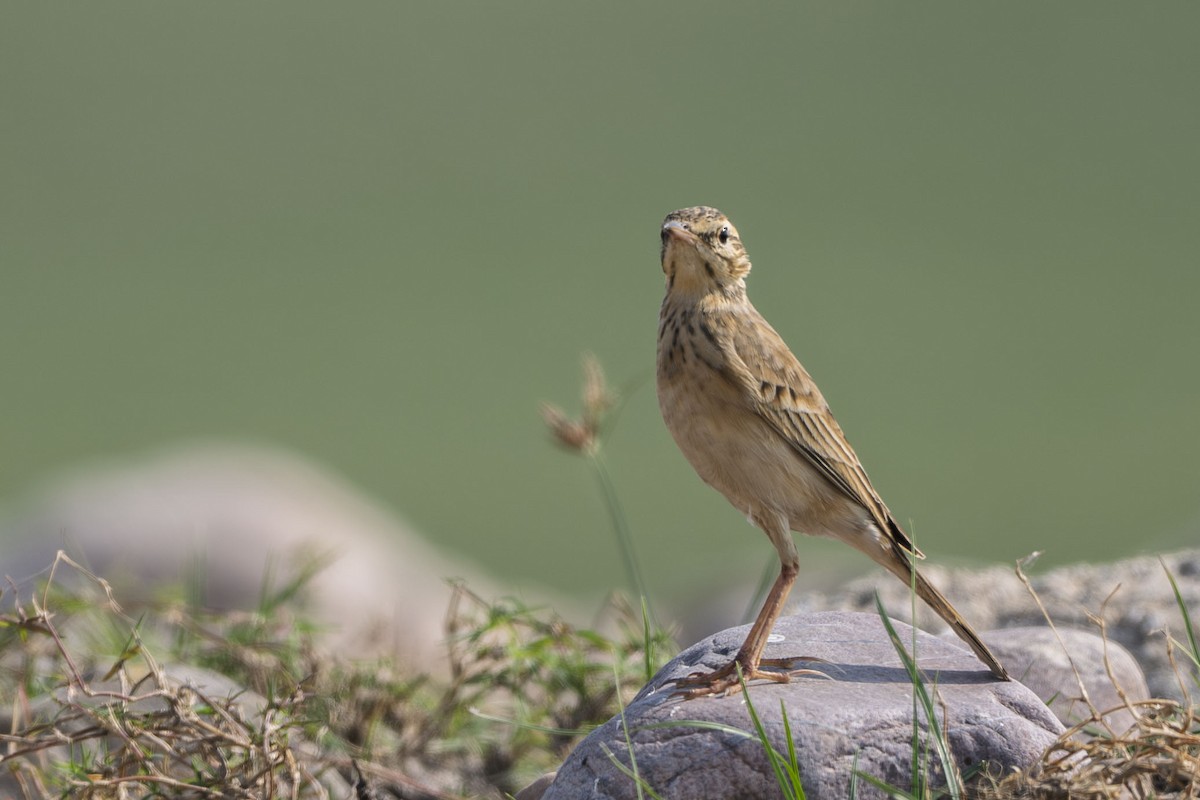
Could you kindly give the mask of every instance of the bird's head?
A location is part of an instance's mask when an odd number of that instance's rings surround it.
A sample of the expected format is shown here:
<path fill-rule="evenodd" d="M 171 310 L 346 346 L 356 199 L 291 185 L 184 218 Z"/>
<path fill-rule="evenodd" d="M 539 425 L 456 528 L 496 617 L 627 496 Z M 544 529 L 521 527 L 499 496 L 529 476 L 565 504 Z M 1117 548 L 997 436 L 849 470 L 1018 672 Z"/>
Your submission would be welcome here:
<path fill-rule="evenodd" d="M 661 264 L 667 279 L 668 291 L 686 291 L 703 293 L 743 286 L 743 278 L 750 270 L 751 264 L 737 231 L 729 220 L 715 208 L 699 206 L 674 211 L 665 218 L 661 230 Z"/>

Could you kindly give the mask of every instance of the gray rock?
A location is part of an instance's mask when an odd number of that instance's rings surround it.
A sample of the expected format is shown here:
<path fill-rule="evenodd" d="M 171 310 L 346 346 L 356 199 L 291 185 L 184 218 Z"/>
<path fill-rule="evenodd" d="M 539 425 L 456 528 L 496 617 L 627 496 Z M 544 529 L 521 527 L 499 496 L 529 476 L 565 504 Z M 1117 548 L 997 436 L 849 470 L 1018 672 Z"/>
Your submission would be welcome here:
<path fill-rule="evenodd" d="M 1183 700 L 1181 685 L 1193 686 L 1194 669 L 1181 677 L 1170 662 L 1166 637 L 1168 630 L 1177 641 L 1187 642 L 1182 616 L 1162 563 L 1171 571 L 1195 623 L 1200 623 L 1200 550 L 1189 550 L 1160 556 L 1140 557 L 1109 564 L 1078 564 L 1038 574 L 1032 567 L 1026 569 L 1032 585 L 1057 626 L 1100 632 L 1094 617 L 1105 619 L 1107 637 L 1127 649 L 1143 670 L 1150 692 L 1155 696 Z M 930 566 L 921 569 L 942 590 L 974 628 L 981 630 L 1046 625 L 1043 615 L 1011 567 L 995 567 L 979 570 L 954 570 Z M 876 574 L 849 583 L 842 589 L 826 594 L 796 591 L 791 594 L 800 613 L 830 609 L 873 610 L 877 590 L 891 616 L 910 622 L 908 588 L 887 574 Z M 924 629 L 940 633 L 946 626 L 933 612 L 918 603 L 917 624 Z M 1184 657 L 1176 658 L 1180 668 L 1189 671 Z"/>
<path fill-rule="evenodd" d="M 1100 715 L 1102 720 L 1089 725 L 1082 732 L 1111 736 L 1122 734 L 1135 723 L 1127 704 L 1150 698 L 1145 678 L 1139 666 L 1126 649 L 1091 632 L 1059 627 L 1057 635 L 1049 627 L 1018 627 L 982 633 L 984 640 L 1014 677 L 1036 693 L 1065 726 L 1072 727 Z"/>
<path fill-rule="evenodd" d="M 767 646 L 766 658 L 816 657 L 824 662 L 798 662 L 829 676 L 796 676 L 789 684 L 757 683 L 749 687 L 749 695 L 775 749 L 786 753 L 781 703 L 792 729 L 805 790 L 810 800 L 847 797 L 854 769 L 907 789 L 912 758 L 913 689 L 877 615 L 847 612 L 828 612 L 779 620 L 773 632 L 782 639 Z M 724 631 L 685 650 L 654 677 L 624 711 L 639 774 L 659 795 L 693 800 L 782 797 L 763 747 L 757 739 L 680 723 L 698 721 L 754 731 L 743 694 L 685 700 L 673 695 L 672 680 L 725 664 L 737 650 L 749 629 L 745 626 Z M 961 769 L 968 770 L 984 762 L 997 774 L 1032 764 L 1063 728 L 1035 694 L 1017 682 L 996 682 L 968 649 L 924 633 L 917 633 L 917 661 L 936 688 L 936 700 L 953 754 Z M 630 752 L 619 715 L 591 733 L 566 760 L 542 800 L 636 798 L 634 782 L 613 764 L 605 749 L 629 766 Z M 859 798 L 883 797 L 883 793 L 859 779 Z M 901 640 L 910 644 L 914 632 L 906 625 L 896 625 Z M 931 773 L 936 783 L 942 771 L 931 755 Z"/>

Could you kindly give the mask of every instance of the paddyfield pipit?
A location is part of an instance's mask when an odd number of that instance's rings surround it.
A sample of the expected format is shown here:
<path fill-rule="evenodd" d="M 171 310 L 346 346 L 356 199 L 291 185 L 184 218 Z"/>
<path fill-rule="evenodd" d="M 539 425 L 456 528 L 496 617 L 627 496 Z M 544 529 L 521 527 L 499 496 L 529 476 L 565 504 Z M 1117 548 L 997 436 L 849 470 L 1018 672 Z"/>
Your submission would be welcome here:
<path fill-rule="evenodd" d="M 657 351 L 657 390 L 663 419 L 679 447 L 701 478 L 723 495 L 769 537 L 781 560 L 782 569 L 745 641 L 731 663 L 711 673 L 691 675 L 679 683 L 688 697 L 737 689 L 737 665 L 747 680 L 759 678 L 786 683 L 789 671 L 763 670 L 762 665 L 781 666 L 797 660 L 762 661 L 762 652 L 799 570 L 799 557 L 790 531 L 835 538 L 860 550 L 908 585 L 951 626 L 999 680 L 1009 679 L 1004 668 L 944 596 L 912 568 L 913 559 L 923 557 L 879 497 L 812 378 L 747 297 L 745 279 L 752 266 L 736 229 L 722 213 L 710 207 L 693 207 L 668 214 L 661 228 L 661 262 L 666 278 L 666 294 L 661 307 Z"/>

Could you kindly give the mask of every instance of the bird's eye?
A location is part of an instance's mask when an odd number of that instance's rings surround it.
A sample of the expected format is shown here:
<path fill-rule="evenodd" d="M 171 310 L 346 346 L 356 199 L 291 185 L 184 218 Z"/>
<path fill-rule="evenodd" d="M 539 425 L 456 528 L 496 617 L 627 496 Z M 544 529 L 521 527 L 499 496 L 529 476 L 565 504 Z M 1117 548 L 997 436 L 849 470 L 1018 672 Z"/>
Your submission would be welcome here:
<path fill-rule="evenodd" d="M 719 233 L 719 241 L 723 244 L 727 243 L 730 237 L 730 232 L 728 226 L 723 226 Z"/>

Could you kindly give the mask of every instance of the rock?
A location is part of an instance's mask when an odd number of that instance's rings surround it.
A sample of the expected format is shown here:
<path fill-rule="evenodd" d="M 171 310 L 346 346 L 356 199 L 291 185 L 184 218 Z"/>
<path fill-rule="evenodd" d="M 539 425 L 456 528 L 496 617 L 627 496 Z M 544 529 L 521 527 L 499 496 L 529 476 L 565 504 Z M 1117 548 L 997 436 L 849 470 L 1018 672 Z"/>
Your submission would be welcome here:
<path fill-rule="evenodd" d="M 1097 630 L 1092 615 L 1104 618 L 1109 639 L 1128 649 L 1144 672 L 1149 689 L 1154 696 L 1184 700 L 1182 684 L 1194 688 L 1197 672 L 1181 654 L 1176 660 L 1181 668 L 1189 672 L 1180 678 L 1168 655 L 1167 632 L 1183 643 L 1187 642 L 1182 616 L 1163 565 L 1172 573 L 1195 625 L 1200 619 L 1200 549 L 1153 557 L 1141 557 L 1104 565 L 1079 564 L 1055 570 L 1033 579 L 1033 585 L 1057 624 Z M 1200 637 L 1200 627 L 1194 627 L 1194 633 Z"/>
<path fill-rule="evenodd" d="M 982 637 L 1012 675 L 1036 693 L 1064 725 L 1071 727 L 1093 718 L 1096 712 L 1103 714 L 1104 723 L 1086 726 L 1084 733 L 1113 736 L 1123 733 L 1134 724 L 1134 716 L 1125 705 L 1150 698 L 1145 678 L 1133 657 L 1126 649 L 1091 632 L 1059 627 L 1057 635 L 1049 627 L 1018 627 L 982 633 Z"/>
<path fill-rule="evenodd" d="M 444 670 L 444 620 L 452 590 L 447 579 L 462 578 L 476 592 L 490 597 L 501 593 L 478 569 L 445 555 L 343 481 L 312 463 L 285 452 L 250 446 L 206 445 L 181 448 L 138 461 L 96 465 L 51 483 L 21 516 L 4 522 L 0 535 L 5 551 L 0 573 L 31 589 L 34 577 L 43 577 L 59 547 L 113 585 L 122 604 L 158 599 L 164 588 L 197 583 L 203 604 L 222 609 L 257 609 L 266 580 L 274 587 L 287 586 L 310 558 L 324 565 L 304 589 L 310 612 L 326 632 L 322 640 L 331 648 L 363 657 L 393 655 L 423 671 Z M 65 579 L 70 570 L 59 570 L 58 579 Z"/>
<path fill-rule="evenodd" d="M 545 793 L 556 777 L 557 772 L 549 772 L 541 776 L 524 788 L 519 791 L 513 796 L 513 800 L 542 800 Z"/>
<path fill-rule="evenodd" d="M 1170 662 L 1165 632 L 1169 630 L 1178 641 L 1187 642 L 1182 616 L 1164 568 L 1164 563 L 1174 577 L 1195 624 L 1200 622 L 1200 550 L 1189 550 L 1160 556 L 1140 557 L 1109 564 L 1078 564 L 1037 574 L 1029 567 L 1024 571 L 1056 626 L 1100 631 L 1093 617 L 1104 617 L 1108 639 L 1125 647 L 1141 667 L 1152 696 L 1182 700 L 1181 679 Z M 1045 618 L 1011 567 L 996 567 L 979 570 L 955 570 L 923 565 L 922 570 L 946 595 L 976 631 L 1045 625 Z M 791 594 L 800 613 L 836 609 L 874 611 L 876 590 L 891 615 L 909 622 L 911 605 L 907 587 L 886 574 L 879 573 L 850 582 L 842 589 L 826 594 L 796 591 Z M 924 629 L 940 633 L 946 627 L 934 612 L 918 603 L 917 624 Z M 1182 684 L 1193 685 L 1193 678 L 1185 674 Z M 1176 658 L 1182 669 L 1188 669 L 1183 657 Z"/>
<path fill-rule="evenodd" d="M 768 645 L 766 658 L 804 656 L 824 659 L 824 663 L 800 663 L 830 676 L 796 676 L 790 684 L 754 683 L 748 693 L 775 749 L 786 754 L 781 702 L 793 733 L 805 791 L 810 800 L 847 797 L 854 769 L 908 789 L 912 755 L 913 689 L 877 615 L 846 612 L 827 612 L 780 619 L 773 632 L 783 640 Z M 685 700 L 673 695 L 671 680 L 728 663 L 750 629 L 748 625 L 723 631 L 687 649 L 661 670 L 624 711 L 639 775 L 660 795 L 691 800 L 782 797 L 761 743 L 756 739 L 679 723 L 690 721 L 717 723 L 753 732 L 743 694 Z M 1034 763 L 1063 728 L 1034 693 L 1017 682 L 996 682 L 970 651 L 951 642 L 918 632 L 917 661 L 936 689 L 936 701 L 955 758 L 964 771 L 986 761 L 990 770 L 1002 773 Z M 634 781 L 612 764 L 606 749 L 628 766 L 630 751 L 619 715 L 591 733 L 568 757 L 542 800 L 637 798 Z M 859 798 L 882 797 L 883 793 L 859 779 L 857 789 Z M 898 634 L 905 643 L 912 642 L 912 629 L 897 623 Z M 941 770 L 931 753 L 931 772 L 938 783 Z"/>

